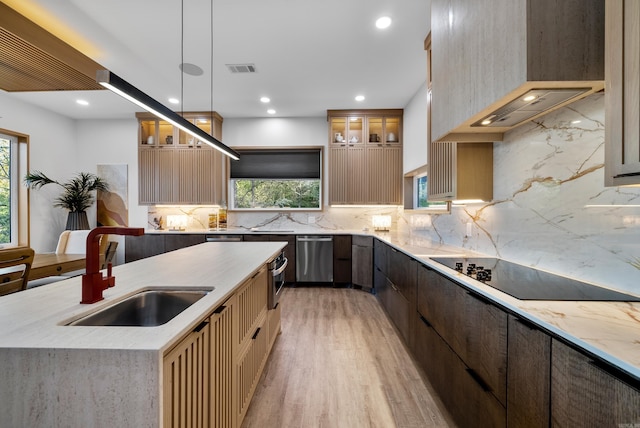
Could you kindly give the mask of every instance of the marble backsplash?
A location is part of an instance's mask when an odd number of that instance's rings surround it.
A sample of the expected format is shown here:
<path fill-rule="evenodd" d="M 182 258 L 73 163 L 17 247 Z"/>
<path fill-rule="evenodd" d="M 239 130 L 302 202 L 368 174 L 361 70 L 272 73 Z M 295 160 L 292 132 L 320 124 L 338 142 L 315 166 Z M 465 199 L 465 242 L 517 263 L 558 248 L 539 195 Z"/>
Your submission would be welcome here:
<path fill-rule="evenodd" d="M 406 227 L 410 232 L 447 244 L 457 246 L 640 295 L 640 188 L 626 187 L 604 187 L 604 97 L 600 92 L 507 133 L 504 142 L 494 143 L 494 200 L 490 203 L 453 207 L 450 215 L 432 215 L 430 228 L 411 228 L 416 219 L 403 215 L 398 227 Z"/>
<path fill-rule="evenodd" d="M 395 230 L 399 227 L 397 223 L 401 218 L 402 208 L 394 206 L 384 207 L 366 207 L 362 208 L 340 207 L 325 207 L 324 211 L 286 212 L 247 212 L 233 211 L 228 213 L 228 219 L 227 230 L 232 231 L 268 230 L 291 231 L 306 233 L 373 230 L 373 215 L 389 215 L 392 221 L 391 229 Z M 209 230 L 208 223 L 209 214 L 218 210 L 218 206 L 185 206 L 179 207 L 159 206 L 148 208 L 148 229 L 157 229 L 158 222 L 161 218 L 163 229 L 170 229 L 167 218 L 174 215 L 184 216 L 186 222 L 185 231 L 196 231 Z"/>
<path fill-rule="evenodd" d="M 418 240 L 460 247 L 640 295 L 640 188 L 624 187 L 604 188 L 604 94 L 595 94 L 507 133 L 504 142 L 494 143 L 494 200 L 489 203 L 453 207 L 450 214 L 421 215 L 398 207 L 342 208 L 327 207 L 321 212 L 230 212 L 228 216 L 228 230 L 294 230 L 298 232 L 349 231 L 373 230 L 372 219 L 373 215 L 390 215 L 392 219 L 391 231 Z M 215 207 L 157 207 L 149 209 L 149 228 L 155 219 L 178 214 L 187 216 L 186 230 L 208 230 L 208 215 Z"/>

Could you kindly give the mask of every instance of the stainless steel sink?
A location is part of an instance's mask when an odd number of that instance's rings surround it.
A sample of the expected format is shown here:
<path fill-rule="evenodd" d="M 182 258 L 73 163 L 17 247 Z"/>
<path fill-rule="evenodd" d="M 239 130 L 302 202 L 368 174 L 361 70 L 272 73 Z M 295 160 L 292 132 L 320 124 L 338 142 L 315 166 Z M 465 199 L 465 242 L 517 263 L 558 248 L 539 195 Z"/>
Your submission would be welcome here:
<path fill-rule="evenodd" d="M 214 289 L 212 288 L 193 290 L 175 290 L 157 289 L 143 291 L 115 304 L 67 324 L 71 326 L 128 326 L 151 327 L 165 324 Z"/>

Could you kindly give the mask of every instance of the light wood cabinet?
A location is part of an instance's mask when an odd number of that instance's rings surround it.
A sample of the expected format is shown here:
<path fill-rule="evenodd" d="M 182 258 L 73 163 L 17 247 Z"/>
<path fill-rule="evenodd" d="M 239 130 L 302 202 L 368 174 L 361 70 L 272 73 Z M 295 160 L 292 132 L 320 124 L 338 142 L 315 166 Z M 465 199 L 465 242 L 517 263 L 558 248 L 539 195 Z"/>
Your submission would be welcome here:
<path fill-rule="evenodd" d="M 209 393 L 210 389 L 209 376 L 211 353 L 211 342 L 209 320 L 202 323 L 166 355 L 164 356 L 163 369 L 163 411 L 164 427 L 208 427 L 211 418 L 209 404 L 210 400 Z"/>
<path fill-rule="evenodd" d="M 183 132 L 147 113 L 136 113 L 139 124 L 139 203 L 145 205 L 164 203 L 187 204 L 217 204 L 226 201 L 226 160 L 220 152 L 200 142 Z M 206 132 L 219 139 L 222 138 L 222 119 L 217 113 L 201 112 L 184 113 L 184 117 Z"/>
<path fill-rule="evenodd" d="M 552 342 L 551 409 L 551 426 L 582 426 L 605 427 L 635 426 L 640 420 L 640 382 L 604 363 L 591 358 L 554 338 Z"/>
<path fill-rule="evenodd" d="M 329 204 L 400 204 L 402 199 L 402 109 L 390 110 L 364 110 L 360 111 L 340 110 L 328 110 L 330 163 L 329 188 Z"/>
<path fill-rule="evenodd" d="M 429 201 L 479 200 L 488 201 L 493 200 L 493 143 L 472 142 L 432 141 L 432 112 L 431 33 L 425 40 L 425 48 L 427 55 L 427 80 L 428 84 L 427 109 L 427 142 L 428 154 L 427 175 L 428 179 L 427 192 Z"/>
<path fill-rule="evenodd" d="M 213 314 L 199 325 L 170 351 L 163 358 L 163 413 L 164 427 L 224 427 L 231 428 L 235 426 L 234 402 L 233 361 L 234 355 L 232 321 L 231 317 L 233 297 L 215 310 Z"/>
<path fill-rule="evenodd" d="M 237 402 L 236 415 L 238 427 L 240 426 L 245 415 L 265 364 L 269 349 L 267 326 L 267 301 L 268 271 L 266 266 L 261 269 L 236 292 L 236 308 L 234 312 L 235 318 L 237 356 L 236 360 L 235 375 L 237 382 L 236 396 Z"/>
<path fill-rule="evenodd" d="M 432 140 L 451 141 L 502 141 L 501 134 L 519 124 L 521 120 L 531 120 L 559 107 L 603 88 L 604 84 L 604 0 L 495 0 L 491 2 L 459 0 L 434 0 L 431 7 L 432 65 Z M 525 110 L 516 112 L 510 110 L 489 126 L 479 123 L 492 114 L 501 115 L 500 109 L 533 89 L 543 89 L 544 94 L 534 103 L 528 104 Z M 537 107 L 546 105 L 544 112 L 537 113 Z M 565 93 L 547 91 L 561 88 Z M 561 101 L 564 95 L 571 98 L 567 101 Z"/>
<path fill-rule="evenodd" d="M 428 183 L 428 199 L 432 201 L 449 201 L 474 200 L 491 201 L 493 197 L 493 143 L 430 142 L 429 146 Z"/>
<path fill-rule="evenodd" d="M 352 238 L 352 283 L 354 287 L 359 287 L 367 291 L 371 291 L 373 287 L 373 238 L 369 236 L 362 236 L 354 235 Z"/>
<path fill-rule="evenodd" d="M 606 53 L 605 70 L 606 79 L 605 86 L 605 186 L 614 186 L 640 184 L 640 2 L 633 0 L 606 0 Z"/>
<path fill-rule="evenodd" d="M 163 413 L 164 427 L 210 427 L 233 428 L 241 425 L 272 346 L 280 330 L 280 309 L 267 311 L 267 267 L 263 266 L 233 294 L 234 295 L 218 308 L 175 346 L 163 356 Z"/>

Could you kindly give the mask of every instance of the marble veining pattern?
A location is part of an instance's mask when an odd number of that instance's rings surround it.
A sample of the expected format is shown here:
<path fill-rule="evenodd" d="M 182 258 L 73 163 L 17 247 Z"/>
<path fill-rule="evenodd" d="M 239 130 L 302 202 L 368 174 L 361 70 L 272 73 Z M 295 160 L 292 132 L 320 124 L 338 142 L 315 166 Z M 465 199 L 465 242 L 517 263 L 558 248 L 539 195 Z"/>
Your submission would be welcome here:
<path fill-rule="evenodd" d="M 398 224 L 407 226 L 412 234 L 417 234 L 452 245 L 533 266 L 640 295 L 640 248 L 637 241 L 640 236 L 640 189 L 619 187 L 605 188 L 603 175 L 604 155 L 604 102 L 602 94 L 595 94 L 507 133 L 503 142 L 494 143 L 494 200 L 488 203 L 454 207 L 451 214 L 433 216 L 430 229 L 411 228 L 411 218 Z M 467 237 L 467 223 L 471 223 L 472 233 Z"/>

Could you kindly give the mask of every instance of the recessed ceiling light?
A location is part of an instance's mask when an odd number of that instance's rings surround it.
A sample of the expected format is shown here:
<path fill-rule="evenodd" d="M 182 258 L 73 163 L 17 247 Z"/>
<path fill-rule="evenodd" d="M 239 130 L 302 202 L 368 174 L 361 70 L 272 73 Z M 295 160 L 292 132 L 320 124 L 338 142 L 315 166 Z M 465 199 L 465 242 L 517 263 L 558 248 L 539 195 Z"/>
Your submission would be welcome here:
<path fill-rule="evenodd" d="M 81 99 L 77 99 L 79 100 L 76 100 L 76 103 L 83 106 L 88 106 L 89 104 L 89 102 L 85 100 Z"/>
<path fill-rule="evenodd" d="M 359 101 L 363 101 L 365 100 L 365 96 L 363 95 L 357 95 L 355 98 L 355 100 L 361 102 Z"/>
<path fill-rule="evenodd" d="M 265 96 L 264 96 L 260 98 L 260 101 L 263 103 L 268 103 L 270 102 L 270 98 Z"/>
<path fill-rule="evenodd" d="M 392 21 L 390 17 L 385 16 L 378 19 L 377 19 L 375 24 L 377 28 L 381 29 L 385 29 L 389 27 L 390 26 Z"/>
<path fill-rule="evenodd" d="M 171 97 L 171 98 L 168 99 L 169 103 L 175 104 L 179 104 L 179 100 L 176 98 Z"/>
<path fill-rule="evenodd" d="M 525 97 L 524 96 L 523 101 L 527 102 L 535 100 L 537 97 L 534 95 L 529 95 Z"/>
<path fill-rule="evenodd" d="M 269 109 L 268 108 L 267 113 L 271 115 L 276 114 L 276 110 L 274 109 Z"/>

